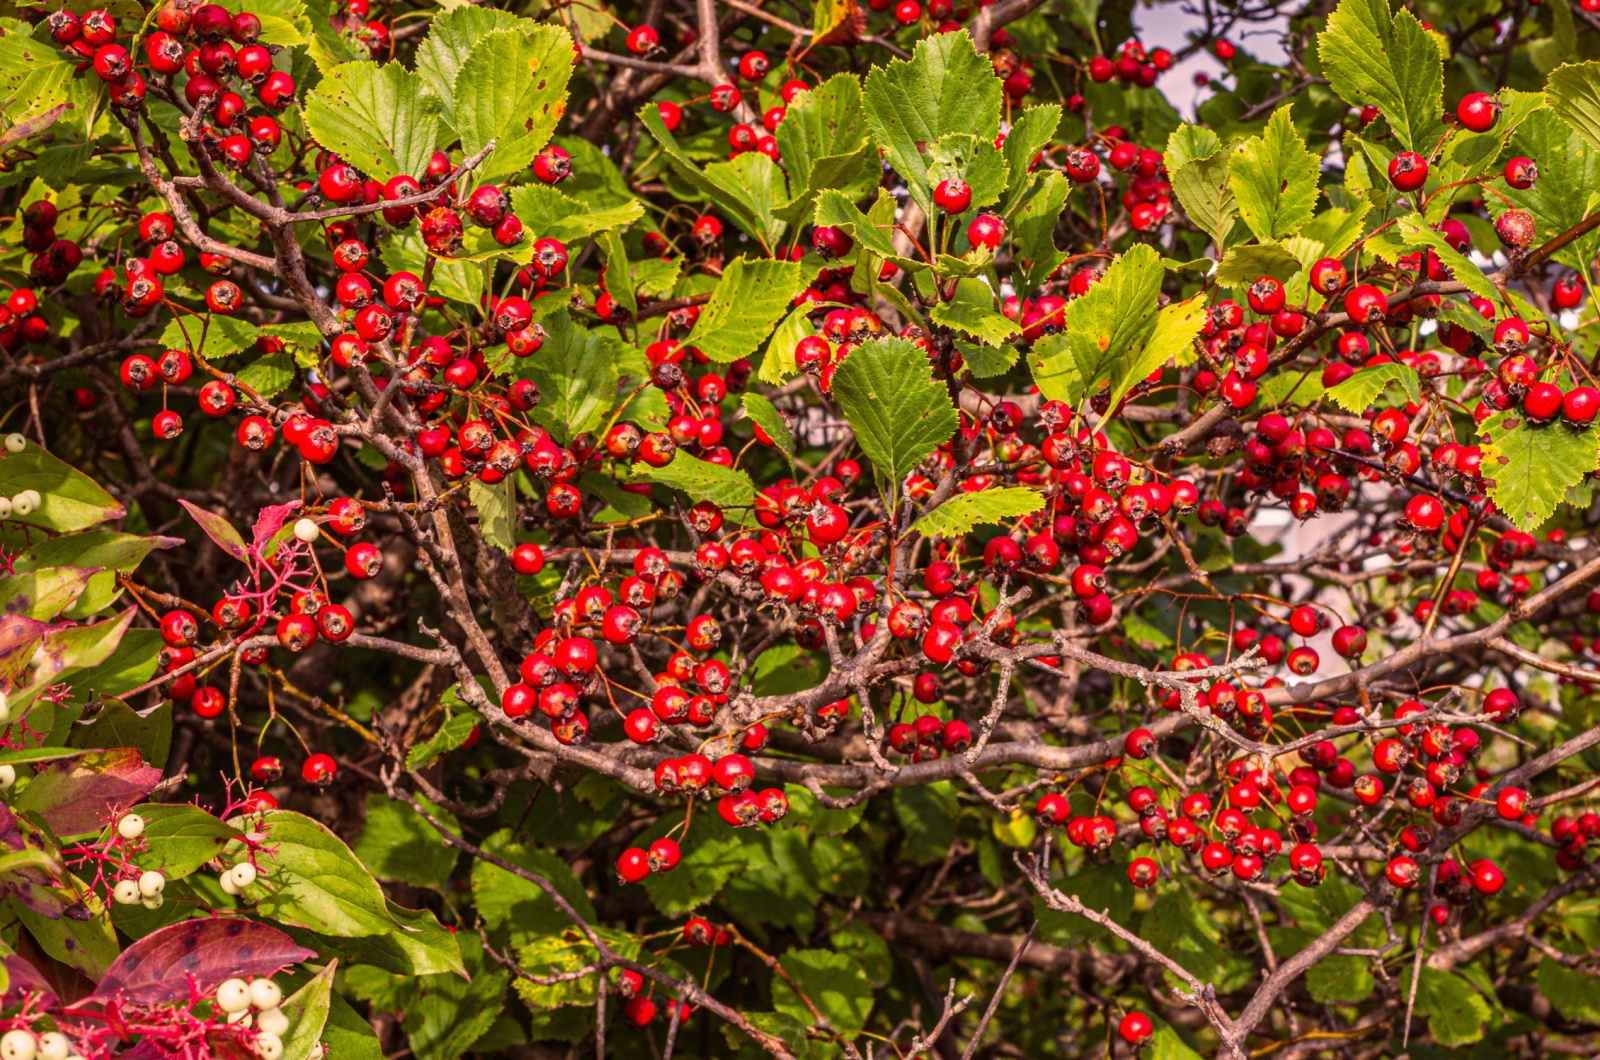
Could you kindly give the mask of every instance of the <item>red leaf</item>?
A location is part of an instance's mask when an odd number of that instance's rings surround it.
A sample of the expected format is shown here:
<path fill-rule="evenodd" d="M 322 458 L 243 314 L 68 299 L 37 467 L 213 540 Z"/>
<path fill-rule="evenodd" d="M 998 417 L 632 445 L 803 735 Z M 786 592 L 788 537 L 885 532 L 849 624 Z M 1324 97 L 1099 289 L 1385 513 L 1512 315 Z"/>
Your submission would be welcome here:
<path fill-rule="evenodd" d="M 242 562 L 247 562 L 247 552 L 243 539 L 235 528 L 224 517 L 197 506 L 181 498 L 178 503 L 187 510 L 213 542 L 234 558 Z"/>
<path fill-rule="evenodd" d="M 266 506 L 261 509 L 253 529 L 253 551 L 260 556 L 264 547 L 282 527 L 289 514 L 301 507 L 301 502 L 297 500 L 286 504 Z"/>
<path fill-rule="evenodd" d="M 25 993 L 36 993 L 42 995 L 44 1009 L 53 1009 L 60 1002 L 54 989 L 31 963 L 19 955 L 12 954 L 4 957 L 4 965 L 9 978 L 9 985 L 0 1001 L 0 1006 L 9 1007 L 20 1002 Z"/>
<path fill-rule="evenodd" d="M 184 921 L 162 928 L 129 945 L 114 962 L 96 988 L 96 997 L 105 997 L 120 992 L 129 1000 L 142 1003 L 185 1001 L 190 995 L 190 977 L 199 991 L 208 994 L 229 977 L 270 976 L 287 966 L 315 958 L 317 953 L 296 945 L 286 933 L 266 925 L 236 917 Z"/>
<path fill-rule="evenodd" d="M 91 751 L 77 757 L 38 765 L 35 776 L 16 802 L 19 807 L 36 812 L 57 835 L 76 835 L 99 830 L 113 811 L 129 806 L 149 793 L 162 779 L 161 770 L 145 765 L 139 751 L 132 747 L 103 751 Z"/>

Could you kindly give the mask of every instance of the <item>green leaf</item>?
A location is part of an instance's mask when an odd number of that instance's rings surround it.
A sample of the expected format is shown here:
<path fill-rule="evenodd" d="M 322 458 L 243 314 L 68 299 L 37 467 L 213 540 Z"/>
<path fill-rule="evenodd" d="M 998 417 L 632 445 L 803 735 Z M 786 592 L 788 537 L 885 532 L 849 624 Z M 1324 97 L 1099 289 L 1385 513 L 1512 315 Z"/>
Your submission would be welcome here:
<path fill-rule="evenodd" d="M 40 693 L 73 674 L 99 666 L 112 656 L 130 625 L 136 609 L 131 607 L 112 618 L 90 625 L 77 625 L 53 629 L 44 635 L 36 650 L 30 685 L 12 690 L 11 711 L 16 715 Z"/>
<path fill-rule="evenodd" d="M 534 883 L 485 861 L 474 860 L 471 878 L 473 896 L 478 912 L 491 929 L 512 928 L 518 937 L 530 937 L 558 932 L 573 926 L 572 920 Z M 594 922 L 596 914 L 582 884 L 565 863 L 553 853 L 514 841 L 510 829 L 501 829 L 482 843 L 486 851 L 546 879 L 586 922 Z M 692 845 L 685 850 L 685 860 L 691 855 Z"/>
<path fill-rule="evenodd" d="M 304 985 L 283 1000 L 280 1008 L 289 1019 L 290 1025 L 282 1040 L 283 1046 L 282 1060 L 310 1060 L 315 1055 L 320 1055 L 320 1044 L 332 1005 L 332 989 L 338 960 L 332 960 Z"/>
<path fill-rule="evenodd" d="M 776 447 L 792 460 L 794 453 L 794 440 L 792 432 L 780 413 L 769 399 L 752 391 L 745 394 L 741 403 L 750 419 L 764 431 Z"/>
<path fill-rule="evenodd" d="M 462 957 L 467 967 L 466 974 L 443 973 L 426 976 L 419 980 L 417 995 L 407 1006 L 402 1022 L 411 1050 L 418 1060 L 455 1060 L 470 1049 L 489 1029 L 503 1010 L 510 976 L 500 965 L 486 960 L 482 953 L 482 940 L 469 930 L 459 933 Z"/>
<path fill-rule="evenodd" d="M 398 932 L 395 920 L 389 915 L 382 890 L 345 843 L 319 822 L 290 810 L 269 810 L 262 819 L 271 841 L 261 862 L 264 877 L 247 892 L 247 897 L 258 898 L 255 908 L 263 917 L 333 936 L 350 937 L 387 935 Z"/>
<path fill-rule="evenodd" d="M 1291 104 L 1285 104 L 1275 111 L 1262 135 L 1245 140 L 1231 151 L 1229 167 L 1229 184 L 1245 223 L 1259 239 L 1279 239 L 1294 234 L 1313 217 L 1320 193 L 1318 185 L 1321 161 L 1307 147 L 1291 120 Z"/>
<path fill-rule="evenodd" d="M 1229 247 L 1217 270 L 1214 278 L 1218 284 L 1232 288 L 1247 287 L 1264 276 L 1271 276 L 1285 283 L 1303 268 L 1300 259 L 1282 244 L 1275 241 Z"/>
<path fill-rule="evenodd" d="M 275 397 L 293 383 L 296 372 L 296 365 L 291 355 L 285 352 L 264 355 L 237 373 L 236 380 L 240 386 L 252 389 L 266 401 Z"/>
<path fill-rule="evenodd" d="M 1231 152 L 1218 148 L 1206 156 L 1194 158 L 1169 170 L 1172 185 L 1184 212 L 1194 224 L 1209 236 L 1220 253 L 1226 244 L 1239 214 L 1239 208 L 1230 183 L 1230 166 Z"/>
<path fill-rule="evenodd" d="M 1188 1045 L 1172 1026 L 1158 1019 L 1152 1019 L 1154 1030 L 1143 1051 L 1149 1060 L 1201 1060 L 1201 1055 Z"/>
<path fill-rule="evenodd" d="M 795 307 L 776 328 L 767 344 L 765 353 L 756 375 L 761 381 L 773 385 L 781 384 L 797 371 L 794 359 L 795 348 L 803 338 L 818 334 L 808 318 L 817 306 L 810 304 Z"/>
<path fill-rule="evenodd" d="M 468 494 L 471 505 L 478 513 L 478 528 L 483 540 L 508 554 L 516 544 L 514 535 L 516 503 L 514 479 L 508 477 L 497 484 L 489 485 L 475 478 L 468 485 Z"/>
<path fill-rule="evenodd" d="M 1420 399 L 1420 381 L 1415 369 L 1398 363 L 1390 362 L 1359 369 L 1346 380 L 1327 390 L 1328 398 L 1351 413 L 1362 414 L 1368 410 L 1389 385 L 1397 383 L 1403 388 L 1408 399 L 1413 402 Z"/>
<path fill-rule="evenodd" d="M 1600 465 L 1600 432 L 1591 428 L 1575 432 L 1563 424 L 1533 425 L 1517 410 L 1493 416 L 1482 425 L 1479 439 L 1483 449 L 1482 477 L 1497 508 L 1519 529 L 1532 533 L 1556 511 L 1568 490 Z"/>
<path fill-rule="evenodd" d="M 894 492 L 915 467 L 958 428 L 959 419 L 945 386 L 935 380 L 925 352 L 905 339 L 887 338 L 862 345 L 836 368 L 833 387 L 835 398 L 854 431 L 859 446 L 872 463 L 883 487 Z"/>
<path fill-rule="evenodd" d="M 579 485 L 584 492 L 599 497 L 608 506 L 595 514 L 594 521 L 600 523 L 628 521 L 647 515 L 654 507 L 650 498 L 624 489 L 608 475 L 597 472 L 585 472 L 580 476 Z"/>
<path fill-rule="evenodd" d="M 1036 190 L 1011 217 L 1011 232 L 1016 254 L 1024 269 L 1023 289 L 1032 290 L 1050 278 L 1069 255 L 1058 249 L 1054 240 L 1054 234 L 1071 188 L 1071 182 L 1061 173 L 1051 170 L 1043 175 Z"/>
<path fill-rule="evenodd" d="M 536 977 L 547 978 L 593 966 L 598 962 L 598 953 L 581 932 L 574 928 L 541 935 L 517 949 L 518 963 Z M 596 1001 L 598 976 L 604 972 L 596 972 L 582 977 L 546 985 L 520 978 L 515 984 L 518 995 L 531 1007 L 548 1009 L 563 1005 L 592 1005 Z M 603 940 L 628 959 L 636 959 L 641 948 L 637 937 L 601 927 L 597 932 Z"/>
<path fill-rule="evenodd" d="M 1001 523 L 1039 510 L 1044 504 L 1043 494 L 1029 487 L 1004 487 L 973 492 L 958 492 L 914 523 L 912 528 L 928 537 L 961 537 L 980 524 Z"/>
<path fill-rule="evenodd" d="M 733 160 L 714 162 L 705 167 L 704 174 L 711 183 L 740 196 L 756 225 L 751 232 L 765 248 L 779 247 L 787 226 L 786 216 L 780 216 L 781 210 L 790 200 L 784 170 L 767 155 L 756 150 L 738 155 Z"/>
<path fill-rule="evenodd" d="M 103 690 L 93 678 L 96 671 L 107 669 L 136 633 L 153 634 L 155 630 L 130 630 L 111 660 L 97 669 L 76 673 L 72 682 L 75 689 L 94 689 L 100 696 L 100 708 L 89 725 L 72 725 L 66 740 L 69 746 L 87 749 L 111 747 L 126 747 L 138 750 L 144 761 L 157 768 L 164 768 L 170 750 L 173 703 L 164 701 L 140 715 L 126 703 Z M 151 651 L 149 668 L 144 670 L 140 683 L 153 673 L 157 653 Z"/>
<path fill-rule="evenodd" d="M 1170 173 L 1194 161 L 1206 159 L 1217 153 L 1222 147 L 1222 139 L 1212 130 L 1200 125 L 1184 123 L 1170 134 L 1163 154 Z"/>
<path fill-rule="evenodd" d="M 455 125 L 465 154 L 474 155 L 493 139 L 497 147 L 475 172 L 478 181 L 489 182 L 526 170 L 536 153 L 547 144 L 565 110 L 567 87 L 573 67 L 573 39 L 568 32 L 554 25 L 543 25 L 493 30 L 479 37 L 457 72 L 454 84 Z"/>
<path fill-rule="evenodd" d="M 93 569 L 72 567 L 56 567 L 34 572 L 15 574 L 0 583 L 0 614 L 20 614 L 39 621 L 50 621 L 74 604 L 83 594 L 97 572 Z"/>
<path fill-rule="evenodd" d="M 1008 174 L 1005 194 L 999 211 L 1007 217 L 1034 184 L 1036 175 L 1030 168 L 1035 158 L 1053 140 L 1061 118 L 1061 107 L 1055 103 L 1027 108 L 1019 114 L 1013 114 L 1012 125 L 1002 148 Z"/>
<path fill-rule="evenodd" d="M 873 1005 L 871 984 L 859 963 L 848 955 L 830 950 L 806 949 L 788 951 L 779 960 L 779 964 L 797 986 L 814 1004 L 835 1030 L 851 1038 L 864 1027 Z M 810 1027 L 815 1021 L 810 1010 L 784 979 L 774 978 L 772 986 L 774 1008 Z"/>
<path fill-rule="evenodd" d="M 1551 238 L 1582 222 L 1592 210 L 1591 196 L 1600 184 L 1600 152 L 1551 110 L 1543 109 L 1531 112 L 1511 136 L 1510 151 L 1537 160 L 1540 177 L 1532 189 L 1519 190 L 1506 187 L 1502 190 L 1513 206 L 1530 211 L 1535 218 L 1537 231 L 1536 244 Z M 1555 260 L 1584 271 L 1600 249 L 1600 234 L 1588 233 L 1554 254 Z M 1496 219 L 1508 208 L 1496 195 L 1485 201 Z"/>
<path fill-rule="evenodd" d="M 1313 998 L 1324 1004 L 1354 1004 L 1366 1000 L 1377 986 L 1369 959 L 1350 955 L 1330 954 L 1316 962 L 1307 972 L 1306 985 Z"/>
<path fill-rule="evenodd" d="M 599 428 L 616 403 L 618 378 L 617 359 L 622 344 L 598 331 L 577 326 L 565 311 L 557 310 L 542 322 L 548 336 L 545 345 L 533 356 L 522 359 L 512 367 L 520 375 L 534 380 L 540 386 L 541 400 L 532 417 L 563 443 L 582 433 Z"/>
<path fill-rule="evenodd" d="M 1557 65 L 1571 58 L 1577 51 L 1576 26 L 1568 0 L 1548 0 L 1545 5 L 1551 14 L 1552 36 L 1528 42 L 1527 53 L 1534 66 L 1539 72 L 1548 74 Z"/>
<path fill-rule="evenodd" d="M 169 879 L 179 879 L 189 875 L 211 860 L 222 855 L 228 844 L 242 838 L 242 832 L 196 806 L 185 804 L 146 804 L 139 809 L 146 822 L 145 837 L 146 848 L 131 859 L 142 868 L 162 871 Z"/>
<path fill-rule="evenodd" d="M 1028 357 L 1035 380 L 1045 398 L 1076 404 L 1110 376 L 1117 364 L 1147 341 L 1155 326 L 1163 267 L 1157 250 L 1139 243 L 1123 254 L 1088 292 L 1067 305 L 1064 330 L 1036 342 Z"/>
<path fill-rule="evenodd" d="M 1194 343 L 1204 325 L 1208 308 L 1203 297 L 1198 295 L 1184 302 L 1174 303 L 1160 310 L 1157 315 L 1154 329 L 1137 354 L 1119 361 L 1113 374 L 1111 407 L 1115 409 L 1132 388 L 1171 361 L 1179 368 L 1192 363 L 1198 358 Z"/>
<path fill-rule="evenodd" d="M 684 341 L 684 346 L 693 346 L 713 362 L 724 363 L 752 355 L 788 310 L 792 301 L 804 287 L 804 275 L 800 263 L 738 258 L 730 263 L 708 302 L 704 305 L 694 327 Z"/>
<path fill-rule="evenodd" d="M 254 347 L 257 337 L 268 329 L 259 329 L 248 319 L 212 315 L 203 321 L 190 316 L 175 315 L 163 331 L 159 340 L 167 348 L 183 350 L 211 361 L 219 360 L 242 350 Z"/>
<path fill-rule="evenodd" d="M 946 179 L 959 178 L 969 185 L 972 196 L 970 208 L 979 209 L 998 202 L 1007 185 L 1010 174 L 1006 156 L 996 149 L 992 141 L 983 141 L 967 133 L 949 133 L 929 145 L 927 179 L 935 188 Z"/>
<path fill-rule="evenodd" d="M 885 228 L 874 224 L 846 195 L 836 190 L 829 189 L 822 192 L 818 197 L 816 212 L 816 221 L 818 225 L 838 227 L 847 232 L 861 246 L 885 258 L 897 258 L 890 236 Z M 806 312 L 815 307 L 799 307 Z"/>
<path fill-rule="evenodd" d="M 325 959 L 337 958 L 349 965 L 368 965 L 404 976 L 418 976 L 436 974 L 465 975 L 461 950 L 456 936 L 439 924 L 432 913 L 426 910 L 409 910 L 385 900 L 383 909 L 396 926 L 381 934 L 350 937 L 290 928 L 290 935 Z"/>
<path fill-rule="evenodd" d="M 1020 325 L 993 308 L 994 294 L 986 282 L 979 279 L 962 279 L 957 282 L 955 293 L 950 301 L 936 303 L 929 316 L 936 323 L 960 330 L 979 342 L 993 346 L 1005 345 L 1021 333 Z"/>
<path fill-rule="evenodd" d="M 1536 976 L 1539 991 L 1564 1018 L 1575 1023 L 1600 1024 L 1600 978 L 1580 970 L 1569 969 L 1547 956 L 1540 961 Z"/>
<path fill-rule="evenodd" d="M 1485 274 L 1465 256 L 1451 247 L 1442 234 L 1429 225 L 1425 219 L 1416 213 L 1398 219 L 1396 227 L 1410 245 L 1429 247 L 1443 264 L 1450 269 L 1455 279 L 1463 283 L 1472 293 L 1491 300 L 1498 299 L 1498 293 Z"/>
<path fill-rule="evenodd" d="M 924 148 L 950 133 L 963 131 L 991 144 L 998 136 L 1002 88 L 987 57 L 978 54 L 969 35 L 956 33 L 935 35 L 918 42 L 911 61 L 893 60 L 886 66 L 875 66 L 867 75 L 863 97 L 873 140 L 884 150 L 889 162 L 906 182 L 912 196 L 929 216 L 933 214 Z"/>
<path fill-rule="evenodd" d="M 1578 132 L 1591 146 L 1600 147 L 1600 60 L 1581 63 L 1562 65 L 1550 74 L 1545 87 L 1545 94 L 1550 110 Z"/>
<path fill-rule="evenodd" d="M 1388 0 L 1341 0 L 1318 39 L 1318 55 L 1331 89 L 1347 103 L 1377 105 L 1404 149 L 1428 153 L 1439 135 L 1443 101 L 1443 63 L 1438 42 L 1407 9 L 1391 14 Z"/>
<path fill-rule="evenodd" d="M 867 125 L 862 106 L 862 91 L 859 79 L 851 73 L 840 73 L 796 96 L 775 133 L 783 161 L 795 189 L 817 190 L 819 186 L 813 180 L 814 171 L 824 159 L 831 157 L 860 157 L 857 167 L 866 170 L 865 157 L 856 155 L 867 142 Z"/>
<path fill-rule="evenodd" d="M 82 973 L 92 980 L 100 979 L 119 955 L 120 949 L 110 917 L 94 892 L 83 889 L 86 918 L 80 919 L 64 915 L 57 918 L 48 918 L 23 904 L 19 897 L 14 895 L 8 899 L 9 906 L 46 954 L 55 960 Z"/>
<path fill-rule="evenodd" d="M 367 796 L 365 825 L 354 847 L 354 852 L 375 877 L 407 883 L 419 887 L 440 889 L 447 885 L 459 855 L 422 816 L 408 804 L 375 792 Z M 425 803 L 430 813 L 456 834 L 461 827 L 449 812 Z"/>
<path fill-rule="evenodd" d="M 415 772 L 421 771 L 446 754 L 462 746 L 477 726 L 477 716 L 469 712 L 451 715 L 428 740 L 414 746 L 407 752 L 406 765 L 408 771 Z"/>
<path fill-rule="evenodd" d="M 741 470 L 722 466 L 679 451 L 665 467 L 656 468 L 642 462 L 635 464 L 630 473 L 632 480 L 656 483 L 685 492 L 692 501 L 709 501 L 723 508 L 752 506 L 755 498 L 754 486 L 748 474 Z"/>
<path fill-rule="evenodd" d="M 455 85 L 458 74 L 476 42 L 490 32 L 534 25 L 531 21 L 518 20 L 511 12 L 469 4 L 463 4 L 436 12 L 431 21 L 427 37 L 417 48 L 415 67 L 417 73 L 440 104 L 440 117 L 448 127 L 455 128 Z M 527 218 L 518 210 L 519 215 L 527 224 Z M 534 231 L 544 234 L 541 228 Z"/>
<path fill-rule="evenodd" d="M 1493 1015 L 1490 1005 L 1469 981 L 1459 975 L 1423 966 L 1416 993 L 1416 1012 L 1427 1018 L 1429 1031 L 1439 1046 L 1447 1048 L 1471 1044 L 1483 1038 L 1486 1025 Z M 1409 993 L 1412 970 L 1406 967 L 1401 976 L 1401 990 L 1403 994 Z"/>
<path fill-rule="evenodd" d="M 316 137 L 317 142 L 380 183 L 400 174 L 416 176 L 424 173 L 439 137 L 439 98 L 430 93 L 424 79 L 398 63 L 351 62 L 334 67 L 306 96 L 304 113 L 307 129 Z"/>
<path fill-rule="evenodd" d="M 660 146 L 674 173 L 703 195 L 766 249 L 772 249 L 774 225 L 782 225 L 771 216 L 771 202 L 764 206 L 756 201 L 743 182 L 742 171 L 724 162 L 703 170 L 684 152 L 678 141 L 662 122 L 658 107 L 648 104 L 638 112 L 642 124 Z M 770 165 L 762 169 L 769 186 L 776 179 Z M 750 161 L 746 166 L 760 165 Z"/>
<path fill-rule="evenodd" d="M 30 488 L 40 494 L 41 502 L 37 509 L 27 516 L 12 512 L 9 520 L 59 532 L 82 530 L 102 522 L 123 517 L 127 511 L 113 497 L 86 475 L 48 453 L 30 439 L 19 453 L 0 452 L 0 495 L 11 497 Z"/>
<path fill-rule="evenodd" d="M 541 238 L 549 237 L 571 244 L 597 233 L 625 227 L 643 215 L 643 205 L 634 198 L 623 204 L 595 210 L 551 187 L 537 183 L 516 186 L 511 192 L 513 209 L 528 230 Z"/>

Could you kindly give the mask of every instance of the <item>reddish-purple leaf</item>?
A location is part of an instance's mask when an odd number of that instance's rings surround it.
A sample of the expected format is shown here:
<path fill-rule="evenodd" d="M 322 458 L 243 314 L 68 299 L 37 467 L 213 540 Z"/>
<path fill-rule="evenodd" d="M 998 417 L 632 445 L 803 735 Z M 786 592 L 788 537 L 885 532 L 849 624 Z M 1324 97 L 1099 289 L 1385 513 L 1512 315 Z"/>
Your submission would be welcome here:
<path fill-rule="evenodd" d="M 38 643 L 48 633 L 59 626 L 18 614 L 8 614 L 0 617 L 0 678 L 13 685 L 20 684 L 20 677 L 31 660 Z"/>
<path fill-rule="evenodd" d="M 77 757 L 40 765 L 30 784 L 14 802 L 18 807 L 38 814 L 57 835 L 75 835 L 98 830 L 107 823 L 112 813 L 130 806 L 148 794 L 161 781 L 161 770 L 145 765 L 139 750 L 132 748 L 120 748 L 104 751 L 91 751 Z"/>
<path fill-rule="evenodd" d="M 178 1002 L 189 998 L 191 976 L 199 992 L 209 993 L 228 978 L 247 976 L 271 976 L 285 967 L 315 958 L 317 953 L 296 945 L 287 933 L 244 918 L 230 917 L 180 922 L 158 930 L 131 944 L 115 961 L 98 984 L 95 996 L 106 997 L 121 992 L 128 1000 L 144 1003 Z"/>
<path fill-rule="evenodd" d="M 0 134 L 0 149 L 5 149 L 12 145 L 48 129 L 65 111 L 70 104 L 63 103 L 57 105 L 33 118 L 16 124 L 11 128 Z"/>
<path fill-rule="evenodd" d="M 297 500 L 286 504 L 266 506 L 261 509 L 253 529 L 253 552 L 260 557 L 264 547 L 282 527 L 289 514 L 301 507 L 301 502 Z"/>
<path fill-rule="evenodd" d="M 0 896 L 10 896 L 25 907 L 48 919 L 59 919 L 68 908 L 79 903 L 73 892 L 64 890 L 57 876 L 43 865 L 25 863 L 11 866 L 0 878 Z M 42 853 L 47 849 L 46 842 L 31 823 L 14 815 L 8 807 L 0 805 L 0 856 L 28 852 Z"/>
<path fill-rule="evenodd" d="M 242 537 L 226 518 L 199 507 L 181 498 L 178 503 L 184 507 L 196 521 L 211 540 L 231 556 L 242 562 L 247 562 L 247 550 Z"/>
<path fill-rule="evenodd" d="M 0 1002 L 0 1007 L 10 1007 L 20 1002 L 25 994 L 37 994 L 42 996 L 43 1008 L 54 1008 L 59 1002 L 56 992 L 39 971 L 27 959 L 15 954 L 4 957 L 4 966 L 9 978 L 9 984 Z"/>

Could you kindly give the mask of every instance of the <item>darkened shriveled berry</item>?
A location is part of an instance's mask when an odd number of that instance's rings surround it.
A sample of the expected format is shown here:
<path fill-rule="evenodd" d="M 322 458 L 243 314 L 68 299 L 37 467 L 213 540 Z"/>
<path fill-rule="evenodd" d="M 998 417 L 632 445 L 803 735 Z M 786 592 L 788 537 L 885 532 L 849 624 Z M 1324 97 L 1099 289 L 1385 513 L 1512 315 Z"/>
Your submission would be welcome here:
<path fill-rule="evenodd" d="M 1514 250 L 1525 250 L 1532 245 L 1536 232 L 1536 224 L 1533 215 L 1526 210 L 1512 209 L 1504 212 L 1495 222 L 1495 231 L 1502 243 L 1507 247 Z"/>

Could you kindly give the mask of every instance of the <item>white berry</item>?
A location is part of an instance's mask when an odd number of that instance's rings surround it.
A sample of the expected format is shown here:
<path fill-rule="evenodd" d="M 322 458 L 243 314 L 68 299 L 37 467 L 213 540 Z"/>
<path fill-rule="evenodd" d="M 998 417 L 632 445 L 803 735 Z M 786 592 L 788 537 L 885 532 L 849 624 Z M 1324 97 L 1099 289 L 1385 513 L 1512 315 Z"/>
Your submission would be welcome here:
<path fill-rule="evenodd" d="M 253 981 L 250 985 L 250 999 L 253 1007 L 263 1010 L 275 1010 L 281 1002 L 283 997 L 281 988 L 270 979 L 262 978 Z"/>
<path fill-rule="evenodd" d="M 232 867 L 228 874 L 231 878 L 235 888 L 241 891 L 247 888 L 254 883 L 257 877 L 257 871 L 255 866 L 248 862 L 241 862 Z"/>
<path fill-rule="evenodd" d="M 37 1041 L 32 1033 L 24 1030 L 11 1030 L 0 1037 L 0 1060 L 34 1060 L 37 1055 Z"/>
<path fill-rule="evenodd" d="M 127 814 L 120 819 L 117 826 L 118 832 L 123 839 L 130 840 L 138 839 L 143 833 L 145 828 L 145 820 L 137 814 Z"/>
<path fill-rule="evenodd" d="M 0 791 L 8 790 L 15 784 L 16 776 L 15 768 L 10 765 L 0 765 Z"/>
<path fill-rule="evenodd" d="M 139 903 L 142 897 L 136 880 L 129 879 L 117 882 L 113 889 L 113 899 L 117 904 L 128 905 Z"/>
<path fill-rule="evenodd" d="M 225 981 L 218 987 L 216 996 L 218 1005 L 223 1011 L 230 1014 L 243 1011 L 249 1007 L 250 1003 L 249 985 L 241 978 L 233 978 Z"/>
<path fill-rule="evenodd" d="M 295 523 L 293 529 L 294 536 L 303 543 L 312 543 L 320 536 L 320 530 L 315 521 L 309 518 L 300 518 Z"/>
<path fill-rule="evenodd" d="M 256 1036 L 254 1047 L 254 1051 L 261 1060 L 278 1060 L 283 1054 L 284 1049 L 282 1041 L 278 1035 L 266 1033 L 261 1033 Z"/>
<path fill-rule="evenodd" d="M 147 870 L 138 877 L 138 887 L 142 896 L 146 898 L 154 897 L 162 893 L 167 879 L 161 872 L 153 870 Z"/>
<path fill-rule="evenodd" d="M 5 439 L 5 447 L 8 452 L 14 454 L 22 452 L 26 447 L 26 439 L 22 434 L 13 432 L 7 435 Z"/>
<path fill-rule="evenodd" d="M 11 500 L 14 515 L 25 517 L 33 513 L 37 508 L 40 502 L 40 495 L 34 490 L 25 490 L 13 496 Z"/>
<path fill-rule="evenodd" d="M 158 893 L 155 895 L 141 898 L 141 904 L 145 909 L 153 911 L 162 907 L 165 901 L 164 894 Z"/>
<path fill-rule="evenodd" d="M 8 518 L 12 515 L 13 509 L 11 498 L 0 496 L 0 519 Z"/>
<path fill-rule="evenodd" d="M 256 1020 L 256 1027 L 262 1032 L 280 1037 L 289 1030 L 290 1022 L 288 1018 L 279 1008 L 274 1007 L 265 1009 L 258 1014 Z"/>
<path fill-rule="evenodd" d="M 52 1031 L 39 1036 L 37 1042 L 37 1054 L 38 1060 L 64 1060 L 72 1054 L 72 1046 L 70 1041 L 63 1033 Z"/>

